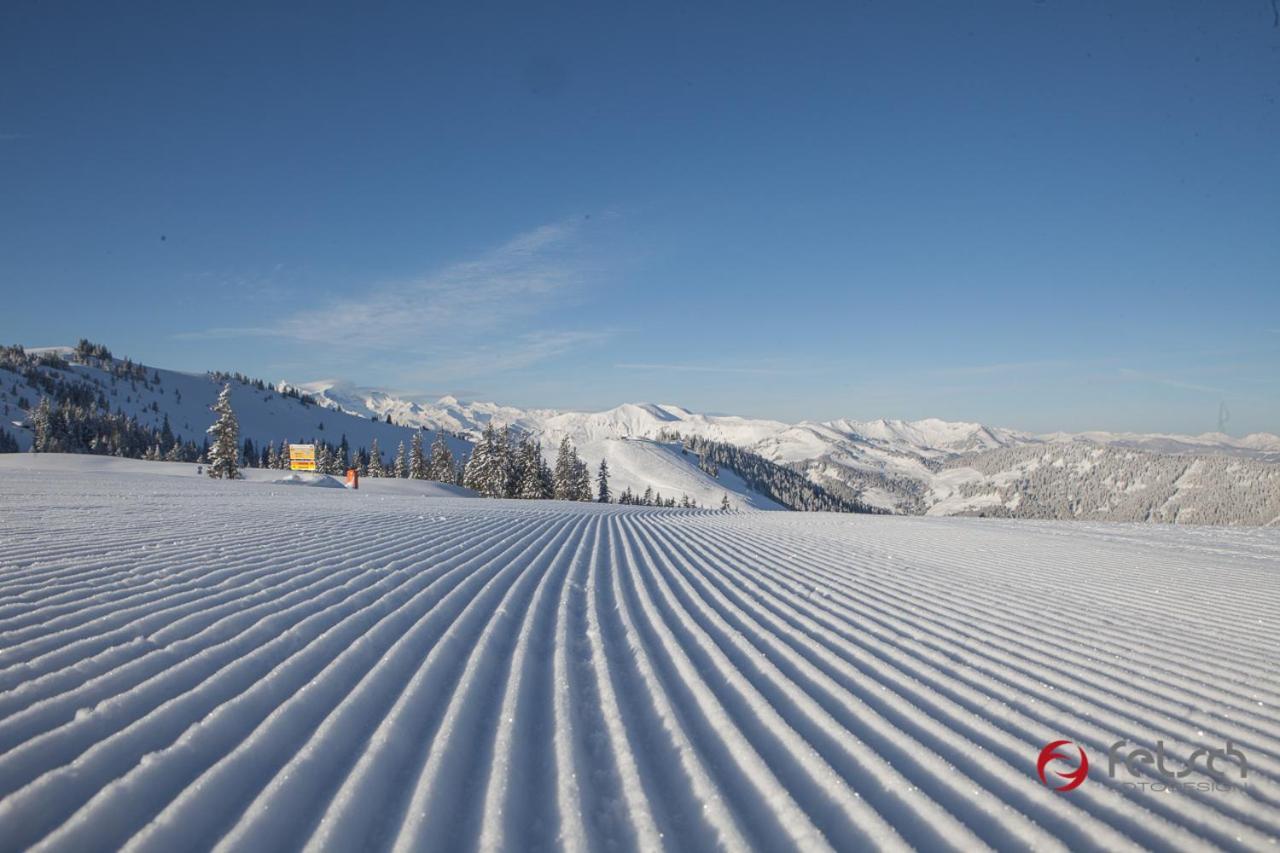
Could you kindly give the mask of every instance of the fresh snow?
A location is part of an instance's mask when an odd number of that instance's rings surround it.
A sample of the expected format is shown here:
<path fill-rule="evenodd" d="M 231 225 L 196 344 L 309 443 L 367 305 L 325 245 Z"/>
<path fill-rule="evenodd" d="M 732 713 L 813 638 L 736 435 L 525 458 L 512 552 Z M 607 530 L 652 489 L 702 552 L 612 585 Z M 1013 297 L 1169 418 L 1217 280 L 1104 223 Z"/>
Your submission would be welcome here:
<path fill-rule="evenodd" d="M 192 466 L 27 454 L 0 457 L 0 848 L 48 850 L 306 849 L 810 849 L 1275 850 L 1280 828 L 1280 530 L 753 512 L 730 513 L 443 497 L 414 481 L 374 481 L 357 491 L 195 477 Z M 1249 757 L 1248 789 L 1175 793 L 1127 790 L 1106 776 L 1106 748 L 1119 738 L 1185 760 L 1195 748 L 1230 742 Z M 1093 769 L 1079 789 L 1057 794 L 1036 778 L 1036 755 L 1058 738 L 1084 746 Z"/>

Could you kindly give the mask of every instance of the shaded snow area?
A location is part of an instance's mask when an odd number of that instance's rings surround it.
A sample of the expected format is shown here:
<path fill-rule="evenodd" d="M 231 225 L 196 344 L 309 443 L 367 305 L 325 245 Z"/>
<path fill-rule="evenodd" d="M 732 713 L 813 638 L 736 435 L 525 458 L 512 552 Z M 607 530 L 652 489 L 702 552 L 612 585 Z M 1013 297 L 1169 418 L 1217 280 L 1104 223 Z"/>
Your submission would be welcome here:
<path fill-rule="evenodd" d="M 1280 812 L 1280 530 L 757 512 L 732 513 L 460 498 L 396 488 L 296 488 L 266 481 L 220 482 L 83 458 L 87 466 L 25 458 L 0 464 L 0 850 L 260 850 L 807 849 L 1277 850 Z M 1231 746 L 1248 760 L 1247 788 L 1222 791 L 1198 764 L 1175 793 L 1124 786 L 1159 781 L 1152 763 L 1109 775 L 1108 746 L 1123 739 L 1128 749 L 1158 747 L 1179 770 L 1197 749 Z M 1036 775 L 1041 748 L 1059 739 L 1087 751 L 1091 770 L 1076 789 L 1059 792 Z M 1055 758 L 1046 777 L 1055 785 L 1072 767 Z"/>

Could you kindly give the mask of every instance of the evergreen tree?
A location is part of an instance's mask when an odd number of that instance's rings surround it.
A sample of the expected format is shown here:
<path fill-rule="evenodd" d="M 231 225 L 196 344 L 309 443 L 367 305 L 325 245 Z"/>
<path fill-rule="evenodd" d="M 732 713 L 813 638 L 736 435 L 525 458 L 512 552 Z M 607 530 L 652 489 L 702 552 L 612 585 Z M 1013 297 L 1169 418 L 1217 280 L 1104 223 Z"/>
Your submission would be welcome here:
<path fill-rule="evenodd" d="M 438 431 L 431 445 L 428 463 L 428 478 L 434 481 L 448 483 L 457 482 L 458 476 L 453 456 L 445 439 L 443 431 Z"/>
<path fill-rule="evenodd" d="M 542 458 L 541 450 L 536 440 L 526 437 L 521 443 L 518 450 L 516 467 L 519 472 L 519 479 L 514 496 L 518 498 L 532 500 L 545 499 L 551 496 L 551 491 L 547 476 L 547 467 Z"/>
<path fill-rule="evenodd" d="M 403 479 L 409 477 L 409 463 L 404 442 L 402 440 L 399 444 L 395 461 L 394 476 Z"/>
<path fill-rule="evenodd" d="M 573 464 L 573 500 L 580 501 L 593 501 L 590 470 L 588 465 L 578 457 L 575 450 Z"/>
<path fill-rule="evenodd" d="M 641 500 L 641 504 L 645 506 L 653 506 L 653 490 L 651 486 L 647 486 L 645 491 Z"/>
<path fill-rule="evenodd" d="M 567 435 L 560 444 L 554 469 L 553 488 L 553 495 L 556 500 L 575 500 L 575 471 L 574 464 L 576 457 L 576 452 Z"/>
<path fill-rule="evenodd" d="M 504 496 L 510 498 L 517 497 L 527 457 L 522 453 L 523 442 L 508 425 L 501 431 L 500 440 L 504 478 Z"/>
<path fill-rule="evenodd" d="M 54 448 L 50 446 L 53 442 L 51 434 L 52 425 L 51 420 L 51 408 L 47 397 L 42 397 L 35 410 L 32 411 L 30 421 L 33 434 L 33 440 L 30 450 L 34 452 L 49 452 Z"/>
<path fill-rule="evenodd" d="M 606 460 L 602 459 L 599 466 L 597 477 L 597 484 L 598 502 L 605 503 L 611 502 L 611 494 L 609 489 L 608 478 L 609 474 Z"/>
<path fill-rule="evenodd" d="M 428 478 L 427 462 L 423 455 L 422 436 L 421 430 L 416 430 L 412 436 L 409 465 L 409 476 L 414 479 L 424 480 Z"/>
<path fill-rule="evenodd" d="M 329 474 L 339 473 L 335 469 L 335 464 L 332 450 L 327 443 L 322 441 L 318 443 L 318 448 L 316 454 L 316 465 L 318 473 Z"/>
<path fill-rule="evenodd" d="M 486 497 L 502 497 L 506 494 L 507 484 L 507 473 L 502 439 L 491 421 L 485 428 L 465 466 L 463 477 L 463 485 Z"/>
<path fill-rule="evenodd" d="M 380 449 L 376 437 L 373 437 L 369 451 L 368 468 L 368 477 L 381 478 L 386 476 L 386 472 L 382 462 Z"/>
<path fill-rule="evenodd" d="M 238 422 L 230 403 L 231 386 L 228 382 L 223 388 L 213 408 L 218 417 L 214 424 L 206 432 L 214 439 L 209 451 L 207 468 L 208 474 L 211 478 L 237 479 L 240 475 L 238 468 Z"/>
<path fill-rule="evenodd" d="M 166 450 L 170 449 L 176 442 L 176 439 L 172 430 L 167 412 L 163 416 L 163 422 L 161 430 L 161 445 Z"/>

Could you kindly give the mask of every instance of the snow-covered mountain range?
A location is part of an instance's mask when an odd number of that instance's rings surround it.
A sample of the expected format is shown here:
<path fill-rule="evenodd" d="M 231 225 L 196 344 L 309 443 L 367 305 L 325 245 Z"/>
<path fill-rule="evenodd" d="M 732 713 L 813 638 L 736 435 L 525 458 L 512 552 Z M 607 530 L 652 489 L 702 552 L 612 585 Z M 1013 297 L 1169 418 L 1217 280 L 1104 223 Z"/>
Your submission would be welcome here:
<path fill-rule="evenodd" d="M 411 402 L 380 391 L 336 383 L 314 383 L 303 387 L 323 405 L 354 414 L 474 436 L 493 420 L 539 437 L 547 449 L 568 436 L 590 458 L 605 458 L 625 482 L 656 482 L 669 489 L 699 489 L 677 474 L 689 465 L 659 448 L 676 435 L 731 444 L 802 471 L 829 490 L 894 513 L 976 514 L 1229 523 L 1233 518 L 1264 525 L 1280 517 L 1280 467 L 1280 436 L 1261 433 L 1238 438 L 1215 432 L 1198 436 L 1096 432 L 1037 435 L 978 423 L 890 419 L 787 423 L 773 420 L 702 414 L 671 404 L 629 403 L 602 412 L 570 412 L 463 402 L 448 396 L 432 402 Z M 1233 458 L 1196 463 L 1197 456 Z M 1092 503 L 1075 497 L 1088 494 Z"/>
<path fill-rule="evenodd" d="M 638 493 L 649 487 L 668 497 L 685 495 L 703 505 L 717 505 L 726 494 L 737 507 L 780 508 L 773 500 L 755 491 L 733 470 L 708 471 L 680 442 L 695 439 L 730 445 L 798 471 L 836 495 L 891 512 L 1264 524 L 1280 521 L 1280 436 L 1262 433 L 1238 438 L 1216 433 L 1197 436 L 1092 432 L 1038 435 L 976 423 L 888 419 L 787 423 L 773 420 L 697 413 L 671 404 L 630 403 L 597 412 L 527 409 L 446 397 L 427 402 L 337 381 L 262 386 L 231 376 L 242 432 L 256 442 L 346 437 L 352 446 L 367 446 L 376 437 L 384 451 L 392 451 L 417 430 L 445 431 L 456 455 L 466 455 L 469 445 L 490 422 L 536 437 L 549 457 L 567 436 L 591 465 L 608 460 L 615 493 L 627 488 Z M 166 416 L 177 436 L 200 441 L 209 422 L 208 409 L 226 375 L 187 373 L 144 368 L 159 381 L 111 385 L 110 405 L 156 427 Z M 0 412 L 21 447 L 28 440 L 24 425 L 28 411 L 41 394 L 25 378 L 0 368 Z M 64 372 L 105 385 L 106 370 L 72 360 Z M 69 347 L 45 351 L 72 354 Z"/>

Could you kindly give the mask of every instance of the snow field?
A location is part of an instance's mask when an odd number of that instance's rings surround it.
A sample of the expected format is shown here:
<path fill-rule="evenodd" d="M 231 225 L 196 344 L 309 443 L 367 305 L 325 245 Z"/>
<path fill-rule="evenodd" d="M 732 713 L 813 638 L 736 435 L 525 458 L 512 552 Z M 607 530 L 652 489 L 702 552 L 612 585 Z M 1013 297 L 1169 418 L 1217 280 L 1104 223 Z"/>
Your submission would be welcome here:
<path fill-rule="evenodd" d="M 779 513 L 730 513 L 458 498 L 397 491 L 294 488 L 268 482 L 229 483 L 146 473 L 150 464 L 25 460 L 0 466 L 0 849 L 657 849 L 1278 849 L 1280 805 L 1280 531 Z M 1231 741 L 1250 760 L 1245 791 L 1131 792 L 1106 775 L 1108 745 L 1120 739 L 1184 759 L 1196 748 Z M 1057 794 L 1035 776 L 1040 748 L 1066 738 L 1088 750 L 1092 773 L 1077 790 Z"/>

